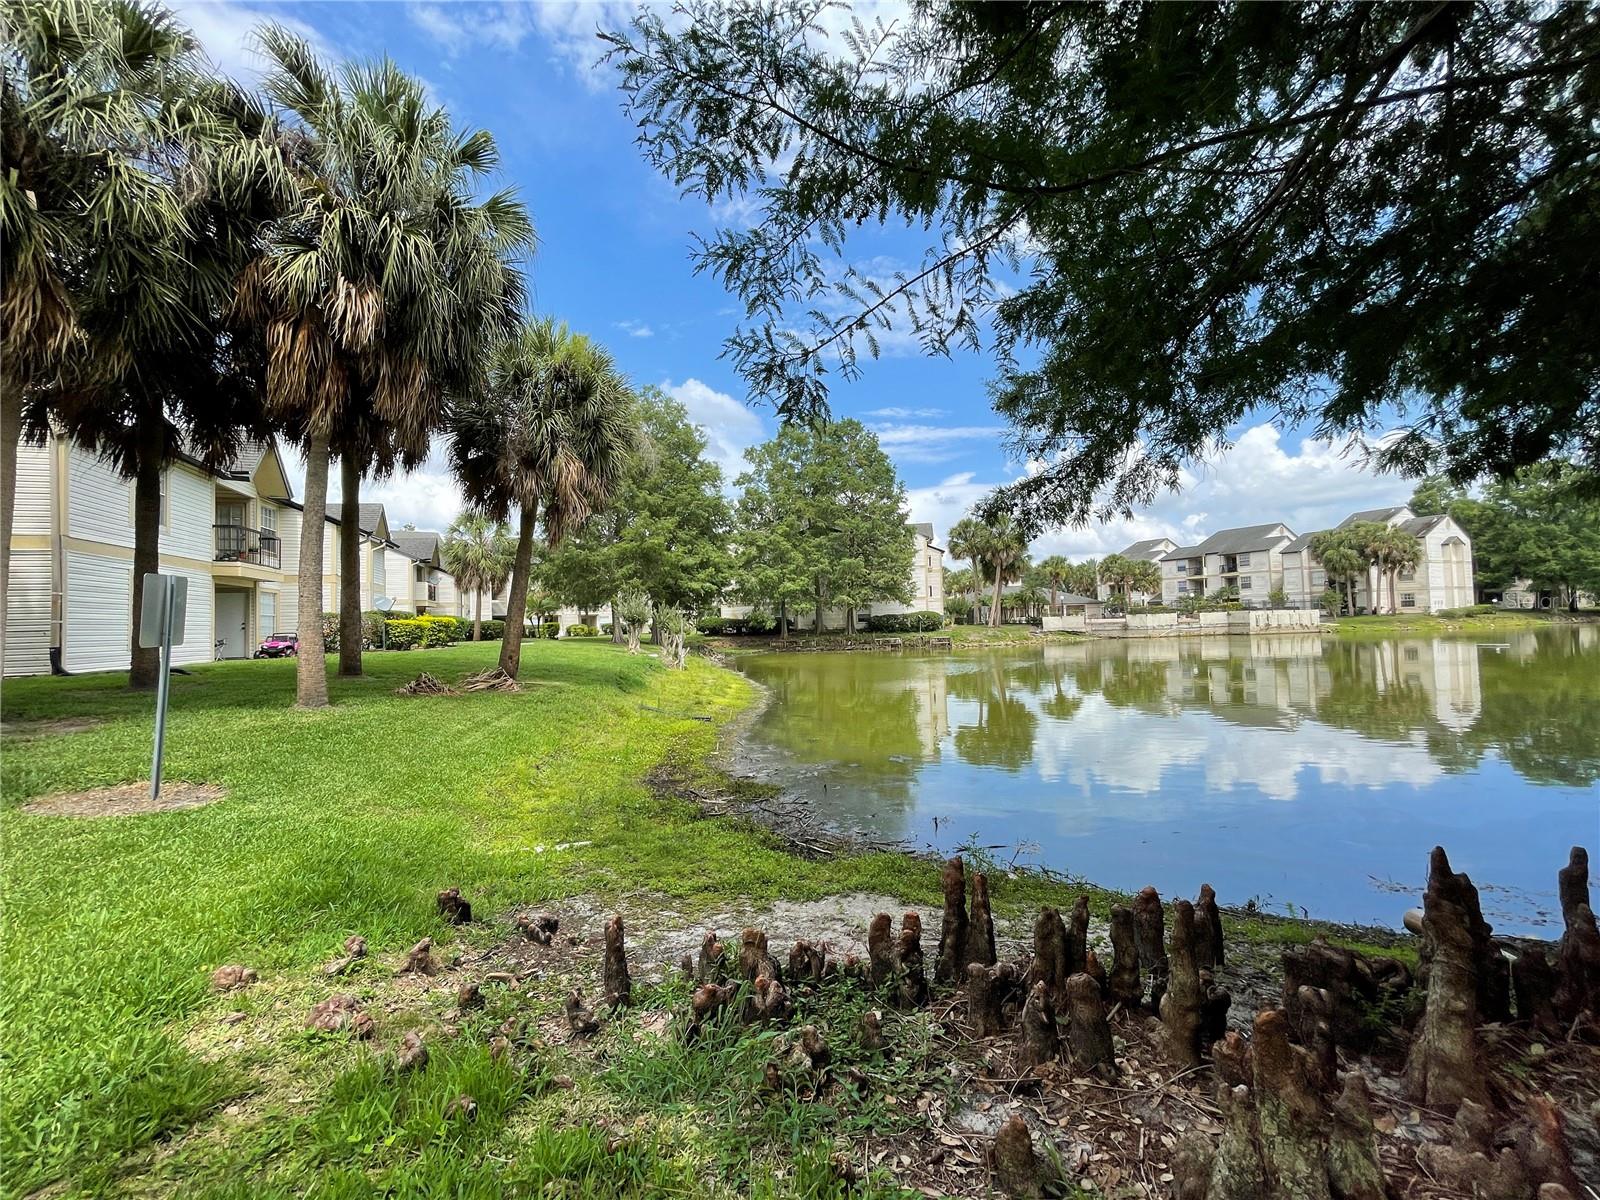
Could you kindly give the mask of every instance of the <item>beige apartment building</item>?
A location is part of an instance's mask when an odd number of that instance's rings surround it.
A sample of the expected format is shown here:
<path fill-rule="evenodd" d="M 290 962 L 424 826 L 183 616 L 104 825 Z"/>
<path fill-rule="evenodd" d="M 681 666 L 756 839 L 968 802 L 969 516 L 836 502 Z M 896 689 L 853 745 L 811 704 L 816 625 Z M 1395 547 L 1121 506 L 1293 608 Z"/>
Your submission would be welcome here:
<path fill-rule="evenodd" d="M 6 675 L 124 670 L 129 662 L 133 597 L 133 484 L 89 451 L 52 437 L 46 444 L 19 447 L 17 499 L 4 632 Z M 294 499 L 277 443 L 272 439 L 248 444 L 226 467 L 214 471 L 195 458 L 180 455 L 163 474 L 159 567 L 188 580 L 185 634 L 173 657 L 178 664 L 250 656 L 267 634 L 296 629 L 303 511 Z M 392 596 L 398 612 L 452 611 L 454 585 L 437 565 L 437 549 L 424 558 L 421 544 L 403 544 L 390 536 L 381 505 L 364 506 L 349 536 L 360 538 L 363 609 L 380 593 Z M 322 611 L 336 610 L 339 593 L 339 539 L 348 532 L 335 505 L 323 526 Z"/>
<path fill-rule="evenodd" d="M 1227 586 L 1237 586 L 1241 602 L 1248 607 L 1267 607 L 1271 592 L 1283 584 L 1282 552 L 1295 536 L 1282 522 L 1221 530 L 1195 546 L 1174 548 L 1159 558 L 1162 574 L 1162 602 L 1171 606 L 1187 595 L 1205 596 Z"/>

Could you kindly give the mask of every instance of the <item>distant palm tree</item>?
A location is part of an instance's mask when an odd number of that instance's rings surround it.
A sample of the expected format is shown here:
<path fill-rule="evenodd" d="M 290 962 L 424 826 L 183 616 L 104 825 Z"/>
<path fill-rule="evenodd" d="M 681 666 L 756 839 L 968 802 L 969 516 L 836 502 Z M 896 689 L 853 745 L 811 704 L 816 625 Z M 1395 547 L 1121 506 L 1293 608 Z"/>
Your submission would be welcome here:
<path fill-rule="evenodd" d="M 1147 598 L 1154 596 L 1159 599 L 1161 592 L 1161 572 L 1156 563 L 1146 560 L 1129 560 L 1129 583 L 1132 590 L 1137 591 Z"/>
<path fill-rule="evenodd" d="M 1398 574 L 1401 570 L 1415 567 L 1420 558 L 1420 549 L 1414 536 L 1397 527 L 1385 525 L 1368 540 L 1366 548 L 1370 559 L 1378 568 L 1380 584 L 1385 577 L 1388 581 L 1390 613 L 1398 612 L 1396 591 Z"/>
<path fill-rule="evenodd" d="M 1330 530 L 1313 534 L 1309 545 L 1312 555 L 1322 567 L 1329 582 L 1337 580 L 1344 584 L 1346 609 L 1353 616 L 1356 610 L 1353 579 L 1368 566 L 1364 550 L 1357 546 L 1346 530 Z"/>
<path fill-rule="evenodd" d="M 605 507 L 617 487 L 635 441 L 628 385 L 609 354 L 589 339 L 550 319 L 528 322 L 491 353 L 482 389 L 459 401 L 453 414 L 450 459 L 469 501 L 496 519 L 507 519 L 514 509 L 518 515 L 518 530 L 499 668 L 513 677 L 518 673 L 537 519 L 542 512 L 547 544 L 553 549 L 593 511 Z"/>
<path fill-rule="evenodd" d="M 1126 605 L 1133 578 L 1133 563 L 1121 554 L 1113 553 L 1101 560 L 1098 569 L 1099 580 L 1112 588 L 1114 594 L 1120 593 Z"/>
<path fill-rule="evenodd" d="M 999 628 L 1004 584 L 1015 577 L 1026 556 L 1027 542 L 1021 531 L 1007 514 L 981 525 L 974 553 L 986 563 L 993 583 L 993 601 L 989 616 L 989 626 Z"/>
<path fill-rule="evenodd" d="M 1071 566 L 1067 578 L 1067 590 L 1090 599 L 1097 597 L 1099 578 L 1097 560 L 1091 558 Z"/>
<path fill-rule="evenodd" d="M 478 512 L 468 511 L 458 516 L 447 532 L 441 546 L 443 564 L 457 582 L 457 586 L 470 591 L 474 597 L 474 620 L 472 641 L 480 641 L 482 632 L 482 599 L 486 592 L 492 596 L 505 582 L 509 575 L 514 549 L 507 525 Z"/>
<path fill-rule="evenodd" d="M 1057 607 L 1058 591 L 1066 589 L 1071 572 L 1071 563 L 1062 555 L 1051 555 L 1042 560 L 1037 568 L 1041 576 L 1047 583 L 1049 591 L 1049 604 L 1052 611 Z"/>
<path fill-rule="evenodd" d="M 506 190 L 475 201 L 474 186 L 499 163 L 495 142 L 486 131 L 456 131 L 444 110 L 429 105 L 423 86 L 387 60 L 328 71 L 302 38 L 271 24 L 258 35 L 269 64 L 263 90 L 299 127 L 300 202 L 268 250 L 243 275 L 236 306 L 242 318 L 264 330 L 268 353 L 266 395 L 269 411 L 295 434 L 307 456 L 299 574 L 298 704 L 314 707 L 328 703 L 321 630 L 322 551 L 330 452 L 344 451 L 357 458 L 384 449 L 405 468 L 420 463 L 443 420 L 447 397 L 467 390 L 486 346 L 513 329 L 525 291 L 515 263 L 533 247 L 533 229 L 523 206 Z M 352 542 L 358 541 L 359 470 L 344 476 L 341 550 L 346 575 L 357 575 Z M 342 579 L 342 604 L 350 607 L 357 579 Z"/>

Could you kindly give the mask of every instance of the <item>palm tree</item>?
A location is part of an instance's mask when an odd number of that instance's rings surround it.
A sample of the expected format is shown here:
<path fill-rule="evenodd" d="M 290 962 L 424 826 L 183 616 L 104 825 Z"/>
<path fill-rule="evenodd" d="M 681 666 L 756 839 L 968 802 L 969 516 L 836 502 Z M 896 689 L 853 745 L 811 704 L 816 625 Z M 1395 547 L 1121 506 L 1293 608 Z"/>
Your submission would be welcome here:
<path fill-rule="evenodd" d="M 264 91 L 299 127 L 300 200 L 269 248 L 243 275 L 236 306 L 241 318 L 263 330 L 268 350 L 266 392 L 269 411 L 296 434 L 307 456 L 299 577 L 298 704 L 315 707 L 328 703 L 320 619 L 323 538 L 330 453 L 341 450 L 355 458 L 380 453 L 409 469 L 427 455 L 430 435 L 442 428 L 447 397 L 467 392 L 485 347 L 514 329 L 524 292 L 515 261 L 531 249 L 534 235 L 526 211 L 509 190 L 475 200 L 473 189 L 498 163 L 496 144 L 486 131 L 456 131 L 444 110 L 428 106 L 423 86 L 386 60 L 328 71 L 301 38 L 270 24 L 259 35 L 269 63 Z M 360 581 L 352 556 L 360 534 L 353 516 L 342 536 L 342 604 L 353 606 L 349 585 Z M 341 502 L 350 514 L 358 513 L 360 468 L 344 477 Z"/>
<path fill-rule="evenodd" d="M 993 601 L 989 616 L 989 625 L 997 628 L 1001 623 L 1001 608 L 1004 583 L 1014 578 L 1026 555 L 1027 544 L 1025 537 L 1009 515 L 1003 515 L 979 526 L 980 531 L 974 552 L 986 565 L 993 582 Z"/>
<path fill-rule="evenodd" d="M 528 322 L 491 353 L 481 390 L 462 398 L 454 410 L 450 462 L 470 501 L 498 520 L 518 512 L 518 532 L 499 668 L 513 678 L 518 672 L 536 523 L 542 507 L 547 543 L 553 548 L 592 511 L 605 507 L 619 482 L 634 443 L 629 388 L 610 355 L 583 335 L 570 333 L 565 325 L 547 319 Z"/>
<path fill-rule="evenodd" d="M 1056 608 L 1059 591 L 1066 589 L 1071 570 L 1071 563 L 1062 555 L 1051 555 L 1042 560 L 1037 568 L 1041 576 L 1047 583 L 1049 592 L 1049 604 L 1052 611 Z"/>
<path fill-rule="evenodd" d="M 1099 580 L 1112 588 L 1114 594 L 1120 592 L 1125 607 L 1133 576 L 1133 563 L 1121 554 L 1113 553 L 1100 561 L 1098 571 Z"/>
<path fill-rule="evenodd" d="M 1355 612 L 1354 577 L 1368 565 L 1364 551 L 1357 547 L 1345 530 L 1329 530 L 1312 535 L 1310 547 L 1313 556 L 1322 566 L 1329 580 L 1339 580 L 1344 584 L 1347 610 L 1352 616 Z"/>
<path fill-rule="evenodd" d="M 514 550 L 507 525 L 481 513 L 469 511 L 461 514 L 449 527 L 441 547 L 444 566 L 457 581 L 458 587 L 470 590 L 474 596 L 474 620 L 472 641 L 480 641 L 482 630 L 482 599 L 485 592 L 491 595 L 503 585 L 509 575 Z"/>
<path fill-rule="evenodd" d="M 1421 557 L 1416 538 L 1395 526 L 1384 525 L 1381 530 L 1373 533 L 1367 543 L 1366 549 L 1372 561 L 1378 568 L 1380 586 L 1384 578 L 1388 579 L 1390 613 L 1398 612 L 1396 592 L 1398 574 L 1402 569 L 1414 567 Z"/>
<path fill-rule="evenodd" d="M 971 516 L 965 516 L 952 525 L 947 536 L 947 548 L 954 559 L 967 561 L 970 565 L 968 580 L 976 600 L 977 587 L 988 578 L 979 552 L 986 536 L 983 524 Z"/>
<path fill-rule="evenodd" d="M 1067 590 L 1089 598 L 1096 598 L 1099 579 L 1099 565 L 1097 560 L 1091 558 L 1071 566 L 1066 580 Z"/>
<path fill-rule="evenodd" d="M 267 220 L 288 197 L 288 181 L 266 116 L 236 85 L 211 78 L 196 40 L 163 9 L 126 0 L 22 0 L 8 7 L 0 92 L 0 362 L 0 527 L 0 623 L 4 620 L 19 438 L 58 433 L 103 455 L 134 484 L 134 579 L 159 569 L 160 472 L 182 450 L 219 465 L 236 451 L 242 424 L 261 434 L 252 348 L 223 334 L 221 320 L 230 282 Z M 134 587 L 130 684 L 151 687 L 157 678 L 156 650 L 137 646 L 140 593 Z"/>
<path fill-rule="evenodd" d="M 1147 560 L 1129 560 L 1129 584 L 1132 590 L 1137 590 L 1147 599 L 1153 595 L 1159 598 L 1161 591 L 1161 570 L 1154 562 Z"/>

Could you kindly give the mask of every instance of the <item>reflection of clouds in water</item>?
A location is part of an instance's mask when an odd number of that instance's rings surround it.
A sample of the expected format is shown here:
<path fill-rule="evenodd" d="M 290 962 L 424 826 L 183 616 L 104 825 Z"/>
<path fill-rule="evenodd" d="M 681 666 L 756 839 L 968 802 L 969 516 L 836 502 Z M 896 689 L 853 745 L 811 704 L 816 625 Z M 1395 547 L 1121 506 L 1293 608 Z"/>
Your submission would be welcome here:
<path fill-rule="evenodd" d="M 1294 800 L 1300 791 L 1299 772 L 1310 766 L 1322 782 L 1347 787 L 1428 786 L 1443 774 L 1418 737 L 1409 742 L 1379 746 L 1359 735 L 1303 720 L 1288 738 L 1281 730 L 1234 724 L 1203 713 L 1188 711 L 1158 718 L 1108 704 L 1098 696 L 1089 696 L 1070 723 L 1042 720 L 1036 742 L 1036 766 L 1043 781 L 1069 781 L 1088 796 L 1105 787 L 1147 795 L 1161 792 L 1164 777 L 1174 768 L 1201 766 L 1207 789 L 1226 792 L 1247 785 L 1276 800 Z M 1187 798 L 1176 803 L 1141 804 L 1136 814 L 1144 819 L 1163 819 L 1190 807 Z"/>

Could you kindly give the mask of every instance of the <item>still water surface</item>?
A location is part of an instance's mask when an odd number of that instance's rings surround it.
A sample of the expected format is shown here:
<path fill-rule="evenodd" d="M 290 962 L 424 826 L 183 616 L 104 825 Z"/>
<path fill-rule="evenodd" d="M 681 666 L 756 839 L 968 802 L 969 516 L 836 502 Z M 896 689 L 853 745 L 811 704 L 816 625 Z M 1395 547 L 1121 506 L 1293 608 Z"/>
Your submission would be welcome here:
<path fill-rule="evenodd" d="M 754 654 L 740 666 L 772 691 L 772 701 L 745 742 L 751 765 L 833 827 L 950 850 L 970 841 L 1122 890 L 1153 884 L 1165 894 L 1192 895 L 1203 880 L 1214 884 L 1223 903 L 1247 903 L 1339 921 L 1397 926 L 1423 884 L 1429 848 L 1440 843 L 1482 889 L 1486 915 L 1504 933 L 1546 931 L 1555 903 L 1555 874 L 1573 843 L 1600 847 L 1600 624 L 1497 635 L 1344 639 L 1305 634 L 1242 638 L 1094 641 L 948 654 Z"/>

